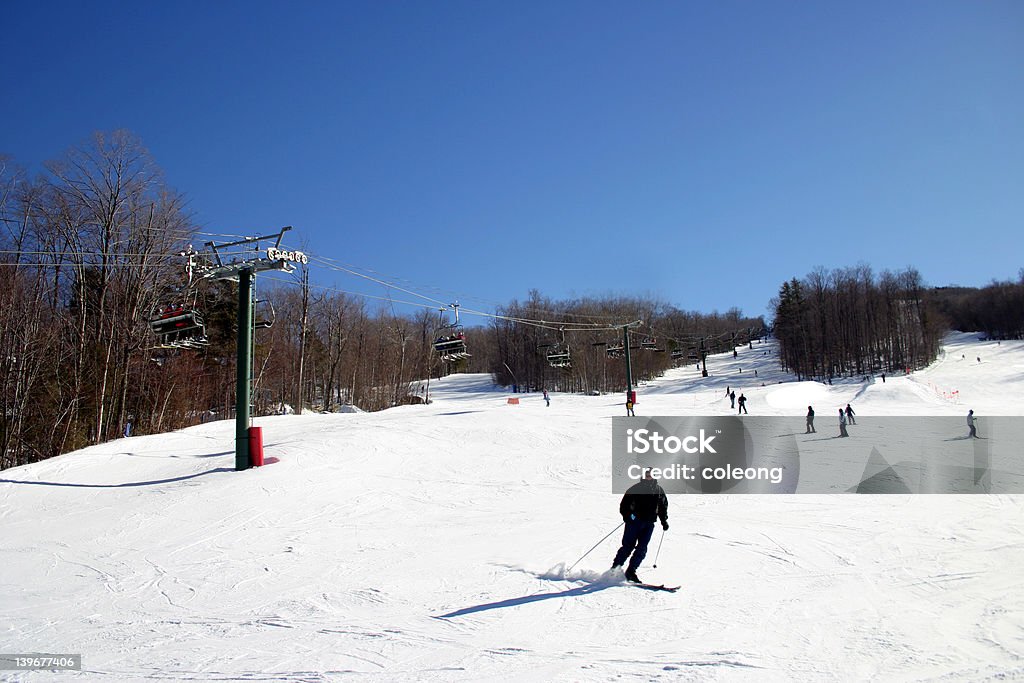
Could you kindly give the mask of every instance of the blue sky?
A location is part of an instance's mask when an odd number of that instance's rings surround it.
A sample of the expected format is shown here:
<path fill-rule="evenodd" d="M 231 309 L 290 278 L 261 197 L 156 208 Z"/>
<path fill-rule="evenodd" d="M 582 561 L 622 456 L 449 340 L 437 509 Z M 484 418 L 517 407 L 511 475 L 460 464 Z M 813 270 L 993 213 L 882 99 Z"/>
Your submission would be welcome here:
<path fill-rule="evenodd" d="M 1023 264 L 1020 234 L 1024 216 L 1024 3 L 1018 2 L 358 2 L 58 2 L 9 0 L 0 7 L 4 51 L 0 150 L 33 169 L 99 130 L 127 128 L 142 138 L 173 186 L 188 195 L 197 222 L 210 232 L 253 234 L 293 224 L 292 243 L 314 253 L 404 279 L 404 286 L 477 306 L 523 298 L 533 287 L 554 298 L 610 294 L 654 296 L 682 308 L 763 314 L 782 281 L 814 269 L 869 263 L 876 271 L 916 266 L 930 284 L 978 285 L 1015 277 Z M 314 281 L 380 295 L 382 288 L 335 273 L 313 272 Z"/>

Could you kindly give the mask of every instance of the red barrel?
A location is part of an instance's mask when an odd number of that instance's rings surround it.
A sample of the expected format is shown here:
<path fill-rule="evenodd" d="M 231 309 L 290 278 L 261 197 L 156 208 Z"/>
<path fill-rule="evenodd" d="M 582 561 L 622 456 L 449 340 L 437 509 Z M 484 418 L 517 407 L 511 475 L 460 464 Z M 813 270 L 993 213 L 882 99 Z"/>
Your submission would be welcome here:
<path fill-rule="evenodd" d="M 263 466 L 264 462 L 262 427 L 254 427 L 248 428 L 249 440 L 249 446 L 250 462 L 253 467 L 258 467 Z"/>
<path fill-rule="evenodd" d="M 636 392 L 634 391 L 629 391 L 627 396 L 627 400 L 635 405 L 637 401 L 636 400 Z"/>

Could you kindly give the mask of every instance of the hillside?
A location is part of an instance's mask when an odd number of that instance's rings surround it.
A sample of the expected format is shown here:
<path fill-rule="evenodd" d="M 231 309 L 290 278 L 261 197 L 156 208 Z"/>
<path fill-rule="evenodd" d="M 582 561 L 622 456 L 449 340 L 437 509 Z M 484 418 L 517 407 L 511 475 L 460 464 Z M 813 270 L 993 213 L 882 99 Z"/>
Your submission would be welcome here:
<path fill-rule="evenodd" d="M 1013 495 L 908 495 L 674 496 L 657 568 L 651 567 L 660 531 L 639 574 L 647 580 L 684 584 L 677 594 L 650 593 L 601 578 L 618 544 L 614 535 L 565 576 L 569 566 L 620 522 L 610 479 L 610 417 L 624 414 L 621 396 L 554 395 L 549 409 L 538 394 L 522 395 L 517 406 L 484 375 L 459 375 L 431 383 L 432 404 L 377 412 L 260 418 L 271 466 L 234 473 L 233 422 L 212 423 L 168 434 L 124 439 L 0 473 L 0 513 L 5 537 L 0 553 L 5 652 L 83 653 L 83 673 L 60 673 L 60 680 L 446 680 L 572 680 L 626 677 L 642 680 L 1002 680 L 1024 677 L 1024 600 L 1019 569 L 1024 563 L 1024 497 Z M 775 347 L 766 343 L 710 359 L 711 378 L 684 367 L 638 388 L 637 415 L 730 415 L 726 386 L 746 394 L 751 415 L 793 416 L 798 427 L 810 402 L 822 414 L 852 401 L 859 416 L 918 415 L 1024 415 L 1024 342 L 979 342 L 976 335 L 950 335 L 940 360 L 922 372 L 870 382 L 796 382 L 777 369 Z M 54 674 L 0 672 L 0 680 L 54 680 Z"/>

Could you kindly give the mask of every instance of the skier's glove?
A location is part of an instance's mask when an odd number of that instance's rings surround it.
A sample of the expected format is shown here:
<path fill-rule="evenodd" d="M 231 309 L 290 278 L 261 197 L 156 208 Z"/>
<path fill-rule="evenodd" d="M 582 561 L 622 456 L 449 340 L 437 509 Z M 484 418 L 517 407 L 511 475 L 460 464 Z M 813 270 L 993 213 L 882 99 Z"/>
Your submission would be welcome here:
<path fill-rule="evenodd" d="M 667 531 L 669 529 L 669 525 L 667 521 L 662 521 L 662 527 L 664 531 Z"/>

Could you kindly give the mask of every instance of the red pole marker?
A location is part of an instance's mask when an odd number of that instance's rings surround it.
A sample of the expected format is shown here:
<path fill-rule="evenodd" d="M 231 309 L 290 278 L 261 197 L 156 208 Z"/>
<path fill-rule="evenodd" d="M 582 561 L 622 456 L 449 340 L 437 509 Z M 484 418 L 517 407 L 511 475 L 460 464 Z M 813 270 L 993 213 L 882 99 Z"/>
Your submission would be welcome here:
<path fill-rule="evenodd" d="M 264 457 L 263 444 L 262 427 L 249 427 L 249 442 L 250 458 L 252 466 L 259 467 L 264 465 Z"/>

